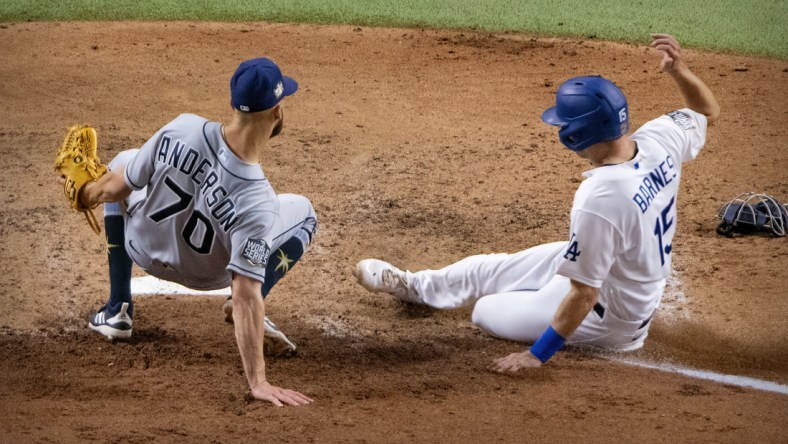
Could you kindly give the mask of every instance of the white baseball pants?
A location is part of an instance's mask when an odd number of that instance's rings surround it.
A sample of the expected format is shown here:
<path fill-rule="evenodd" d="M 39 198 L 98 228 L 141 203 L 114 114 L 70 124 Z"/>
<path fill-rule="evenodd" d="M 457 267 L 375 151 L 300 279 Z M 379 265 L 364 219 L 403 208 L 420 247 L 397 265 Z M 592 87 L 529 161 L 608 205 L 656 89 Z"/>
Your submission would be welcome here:
<path fill-rule="evenodd" d="M 495 254 L 471 256 L 439 270 L 426 270 L 413 273 L 407 272 L 407 282 L 426 305 L 440 309 L 448 309 L 475 304 L 472 316 L 473 323 L 493 335 L 505 339 L 531 343 L 537 340 L 550 324 L 559 306 L 570 290 L 571 284 L 569 278 L 555 274 L 567 247 L 567 242 L 556 242 L 537 246 L 514 254 Z M 592 310 L 573 334 L 566 341 L 571 344 L 588 344 L 626 351 L 641 348 L 647 333 L 648 325 L 637 329 L 631 325 L 622 325 L 612 316 L 605 315 L 605 320 Z"/>

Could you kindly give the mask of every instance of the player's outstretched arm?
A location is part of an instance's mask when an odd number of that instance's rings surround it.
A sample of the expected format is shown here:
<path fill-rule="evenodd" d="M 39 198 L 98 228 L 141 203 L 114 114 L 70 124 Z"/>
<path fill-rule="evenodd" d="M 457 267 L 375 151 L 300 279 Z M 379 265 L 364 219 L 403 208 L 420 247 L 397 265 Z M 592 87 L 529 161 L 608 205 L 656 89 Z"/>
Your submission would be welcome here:
<path fill-rule="evenodd" d="M 124 169 L 113 171 L 109 171 L 96 181 L 92 181 L 88 183 L 80 190 L 79 199 L 80 203 L 86 207 L 90 208 L 99 203 L 110 202 L 116 202 L 128 197 L 132 190 L 128 186 L 125 181 L 124 174 Z"/>
<path fill-rule="evenodd" d="M 552 321 L 551 325 L 538 341 L 529 349 L 522 352 L 513 353 L 505 357 L 496 359 L 489 368 L 494 371 L 504 373 L 512 373 L 524 368 L 532 368 L 539 367 L 556 351 L 563 345 L 564 340 L 572 334 L 579 326 L 598 300 L 598 289 L 572 280 L 570 291 L 560 305 Z"/>
<path fill-rule="evenodd" d="M 652 34 L 652 41 L 651 46 L 661 52 L 662 56 L 660 63 L 661 70 L 671 76 L 678 86 L 687 107 L 706 116 L 710 126 L 720 115 L 720 107 L 714 95 L 707 85 L 694 74 L 684 63 L 681 56 L 681 48 L 678 42 L 673 36 L 666 34 Z"/>
<path fill-rule="evenodd" d="M 274 386 L 269 383 L 266 378 L 263 350 L 264 332 L 264 320 L 265 314 L 260 282 L 239 274 L 234 274 L 232 282 L 233 310 L 233 318 L 237 343 L 241 356 L 246 376 L 253 395 L 256 399 L 265 400 L 281 407 L 285 403 L 291 405 L 305 405 L 313 401 L 299 392 Z"/>

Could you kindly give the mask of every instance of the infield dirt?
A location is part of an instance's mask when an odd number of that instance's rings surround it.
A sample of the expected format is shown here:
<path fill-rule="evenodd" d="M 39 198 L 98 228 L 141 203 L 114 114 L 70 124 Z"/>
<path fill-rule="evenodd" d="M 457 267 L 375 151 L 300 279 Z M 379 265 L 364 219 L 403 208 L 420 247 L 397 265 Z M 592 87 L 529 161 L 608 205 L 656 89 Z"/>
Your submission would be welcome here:
<path fill-rule="evenodd" d="M 630 367 L 579 350 L 562 352 L 544 368 L 509 378 L 485 370 L 491 360 L 522 348 L 519 344 L 492 339 L 471 325 L 469 309 L 442 312 L 411 306 L 363 290 L 350 275 L 356 260 L 378 256 L 409 269 L 436 268 L 471 254 L 516 251 L 539 243 L 566 239 L 572 198 L 587 164 L 559 144 L 554 130 L 538 119 L 564 78 L 598 73 L 614 80 L 628 96 L 634 127 L 682 105 L 672 81 L 657 70 L 658 54 L 646 47 L 578 39 L 552 39 L 510 34 L 269 24 L 152 23 L 0 23 L 0 159 L 2 163 L 0 221 L 0 442 L 529 442 L 533 441 L 786 442 L 788 396 Z M 241 60 L 267 54 L 302 85 L 299 92 L 287 100 L 285 130 L 261 161 L 275 190 L 309 196 L 317 211 L 321 228 L 312 249 L 269 296 L 267 313 L 301 348 L 296 359 L 268 359 L 268 375 L 274 383 L 299 390 L 316 400 L 312 406 L 280 409 L 250 399 L 231 325 L 223 324 L 222 298 L 190 296 L 144 296 L 135 300 L 134 336 L 129 342 L 109 343 L 87 329 L 86 314 L 105 302 L 108 285 L 103 237 L 93 235 L 81 215 L 68 211 L 52 170 L 53 155 L 68 126 L 81 121 L 97 127 L 102 158 L 107 161 L 121 150 L 139 146 L 160 127 L 185 111 L 219 121 L 230 116 L 228 79 Z M 788 65 L 785 61 L 688 50 L 684 59 L 718 96 L 723 112 L 700 156 L 684 170 L 674 251 L 675 279 L 655 319 L 645 348 L 629 357 L 758 378 L 788 385 L 788 241 L 763 237 L 723 238 L 714 233 L 718 206 L 741 192 L 761 190 L 788 200 Z"/>

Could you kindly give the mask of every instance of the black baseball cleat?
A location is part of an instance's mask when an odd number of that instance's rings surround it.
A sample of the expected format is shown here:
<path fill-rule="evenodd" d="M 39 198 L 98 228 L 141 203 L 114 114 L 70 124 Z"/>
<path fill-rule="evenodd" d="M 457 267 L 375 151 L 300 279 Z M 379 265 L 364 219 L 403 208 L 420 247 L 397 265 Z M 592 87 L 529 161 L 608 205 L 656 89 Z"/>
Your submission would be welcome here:
<path fill-rule="evenodd" d="M 99 333 L 104 336 L 109 340 L 130 338 L 132 333 L 132 318 L 127 312 L 129 304 L 124 302 L 118 312 L 114 315 L 109 312 L 108 304 L 104 306 L 96 313 L 92 313 L 89 318 L 89 328 Z"/>

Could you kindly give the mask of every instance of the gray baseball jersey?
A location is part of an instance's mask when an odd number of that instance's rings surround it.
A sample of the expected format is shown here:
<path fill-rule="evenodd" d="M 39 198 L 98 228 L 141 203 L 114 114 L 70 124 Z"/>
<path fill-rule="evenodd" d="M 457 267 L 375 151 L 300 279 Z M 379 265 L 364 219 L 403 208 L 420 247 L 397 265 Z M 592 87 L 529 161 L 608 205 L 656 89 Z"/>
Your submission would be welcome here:
<path fill-rule="evenodd" d="M 134 261 L 151 275 L 195 289 L 203 290 L 223 288 L 231 284 L 232 271 L 263 282 L 279 212 L 279 200 L 259 164 L 250 164 L 238 158 L 223 141 L 220 124 L 192 114 L 182 114 L 162 128 L 146 143 L 126 166 L 125 181 L 134 191 L 128 201 L 126 225 L 126 249 Z"/>

